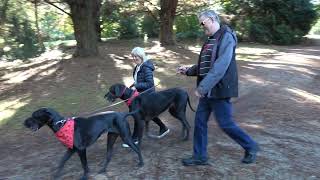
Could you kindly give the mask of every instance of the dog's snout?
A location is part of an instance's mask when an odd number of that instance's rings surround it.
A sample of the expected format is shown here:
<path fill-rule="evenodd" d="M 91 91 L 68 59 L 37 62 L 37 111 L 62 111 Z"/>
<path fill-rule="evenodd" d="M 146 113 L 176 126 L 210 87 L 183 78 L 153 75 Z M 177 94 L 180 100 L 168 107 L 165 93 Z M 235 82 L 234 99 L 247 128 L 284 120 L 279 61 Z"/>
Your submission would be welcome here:
<path fill-rule="evenodd" d="M 36 122 L 35 119 L 34 119 L 31 117 L 27 119 L 23 122 L 23 125 L 27 128 L 31 129 L 32 131 L 36 131 L 42 126 Z"/>

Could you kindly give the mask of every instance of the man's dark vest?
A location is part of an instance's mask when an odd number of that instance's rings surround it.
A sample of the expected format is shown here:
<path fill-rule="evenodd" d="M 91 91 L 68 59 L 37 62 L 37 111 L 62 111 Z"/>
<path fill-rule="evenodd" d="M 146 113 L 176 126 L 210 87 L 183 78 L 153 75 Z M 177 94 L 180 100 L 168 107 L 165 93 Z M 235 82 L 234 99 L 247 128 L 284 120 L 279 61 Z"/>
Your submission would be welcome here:
<path fill-rule="evenodd" d="M 212 67 L 218 55 L 219 49 L 220 44 L 224 34 L 231 33 L 236 42 L 236 37 L 232 30 L 227 26 L 222 26 L 213 36 L 209 37 L 203 46 L 200 53 L 198 62 L 198 66 L 197 73 L 198 71 L 197 80 L 197 86 Z M 235 57 L 235 51 L 236 45 L 233 49 L 233 54 L 232 59 L 228 68 L 225 74 L 221 80 L 208 92 L 208 97 L 219 98 L 223 98 L 238 97 L 238 80 L 237 67 Z"/>

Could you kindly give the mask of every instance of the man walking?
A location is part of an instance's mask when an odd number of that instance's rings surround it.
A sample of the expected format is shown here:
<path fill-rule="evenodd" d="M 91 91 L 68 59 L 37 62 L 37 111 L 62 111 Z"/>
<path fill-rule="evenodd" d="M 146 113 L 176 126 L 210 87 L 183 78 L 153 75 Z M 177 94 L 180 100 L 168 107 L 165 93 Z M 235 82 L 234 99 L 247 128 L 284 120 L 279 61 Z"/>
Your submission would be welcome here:
<path fill-rule="evenodd" d="M 238 96 L 238 77 L 235 56 L 235 50 L 237 43 L 237 39 L 235 33 L 227 26 L 220 26 L 220 21 L 218 15 L 212 10 L 208 10 L 198 14 L 199 22 L 208 38 L 202 47 L 197 64 L 190 67 L 182 67 L 178 68 L 178 73 L 190 76 L 197 76 L 197 87 L 195 93 L 196 96 L 200 98 L 196 113 L 195 120 L 193 147 L 193 155 L 182 160 L 183 165 L 187 166 L 198 165 L 208 165 L 207 142 L 207 122 L 212 111 L 220 128 L 231 138 L 244 148 L 245 152 L 242 162 L 247 164 L 255 162 L 257 152 L 259 148 L 256 142 L 237 125 L 232 118 L 232 104 L 230 98 Z"/>

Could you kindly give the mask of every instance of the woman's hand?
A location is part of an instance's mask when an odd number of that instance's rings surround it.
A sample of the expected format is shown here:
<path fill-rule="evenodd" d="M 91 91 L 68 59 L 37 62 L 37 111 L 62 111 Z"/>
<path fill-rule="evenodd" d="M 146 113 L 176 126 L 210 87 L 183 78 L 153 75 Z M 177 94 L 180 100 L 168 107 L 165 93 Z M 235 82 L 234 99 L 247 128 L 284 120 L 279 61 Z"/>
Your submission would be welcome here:
<path fill-rule="evenodd" d="M 180 66 L 176 69 L 176 73 L 179 74 L 187 75 L 186 74 L 186 73 L 188 69 L 188 67 L 184 66 Z"/>
<path fill-rule="evenodd" d="M 198 90 L 196 89 L 194 93 L 195 95 L 196 96 L 200 98 L 204 97 L 204 96 L 200 94 Z"/>

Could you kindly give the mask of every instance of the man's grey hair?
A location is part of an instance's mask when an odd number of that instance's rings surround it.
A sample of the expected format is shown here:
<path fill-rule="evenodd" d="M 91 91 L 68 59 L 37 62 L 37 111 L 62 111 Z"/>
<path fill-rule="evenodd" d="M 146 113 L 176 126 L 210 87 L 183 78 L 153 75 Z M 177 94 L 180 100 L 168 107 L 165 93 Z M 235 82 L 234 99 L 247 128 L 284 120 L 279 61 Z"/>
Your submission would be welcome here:
<path fill-rule="evenodd" d="M 198 16 L 198 18 L 203 17 L 207 17 L 212 19 L 213 20 L 218 21 L 216 22 L 220 23 L 220 19 L 217 13 L 213 10 L 207 10 L 200 12 Z"/>

